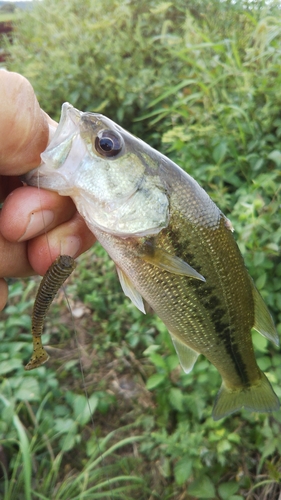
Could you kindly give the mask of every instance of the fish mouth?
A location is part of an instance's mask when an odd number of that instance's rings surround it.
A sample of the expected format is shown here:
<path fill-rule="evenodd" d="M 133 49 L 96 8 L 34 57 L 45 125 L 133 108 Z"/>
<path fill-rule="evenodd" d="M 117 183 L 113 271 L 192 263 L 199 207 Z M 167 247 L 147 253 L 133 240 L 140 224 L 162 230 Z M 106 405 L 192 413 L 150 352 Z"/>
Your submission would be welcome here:
<path fill-rule="evenodd" d="M 41 166 L 49 165 L 54 169 L 59 169 L 65 162 L 73 146 L 74 141 L 76 141 L 79 135 L 79 125 L 81 118 L 82 112 L 79 111 L 66 101 L 62 106 L 60 120 L 56 131 L 45 151 L 41 155 Z"/>
<path fill-rule="evenodd" d="M 54 188 L 53 177 L 51 174 L 55 171 L 61 170 L 61 168 L 65 163 L 72 149 L 73 143 L 79 139 L 79 124 L 83 113 L 74 108 L 70 103 L 66 102 L 62 106 L 60 120 L 57 128 L 46 149 L 41 154 L 41 164 L 37 167 L 26 174 L 21 178 L 23 182 L 29 185 L 38 186 L 40 183 L 40 187 L 53 190 L 62 189 L 64 185 L 67 185 L 67 178 L 62 177 L 59 183 L 56 183 L 56 188 Z M 39 173 L 40 175 L 40 182 L 39 179 Z M 85 152 L 83 149 L 83 155 Z"/>
<path fill-rule="evenodd" d="M 60 145 L 65 140 L 74 135 L 77 131 L 79 127 L 79 123 L 81 119 L 82 113 L 71 105 L 70 103 L 66 102 L 62 104 L 60 120 L 57 128 L 46 150 L 48 150 L 50 146 L 53 148 Z"/>
<path fill-rule="evenodd" d="M 77 109 L 73 107 L 70 103 L 66 102 L 62 104 L 61 113 L 61 115 L 59 125 L 60 127 L 60 123 L 65 121 L 67 117 L 68 116 L 72 121 L 74 123 L 77 125 L 80 120 L 83 113 Z"/>

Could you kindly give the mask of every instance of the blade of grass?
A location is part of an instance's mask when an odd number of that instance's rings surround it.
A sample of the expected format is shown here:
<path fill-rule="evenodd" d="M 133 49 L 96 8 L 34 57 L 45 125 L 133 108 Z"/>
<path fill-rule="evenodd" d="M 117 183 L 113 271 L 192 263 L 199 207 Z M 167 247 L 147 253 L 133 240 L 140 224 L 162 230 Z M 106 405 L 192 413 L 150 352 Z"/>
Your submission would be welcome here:
<path fill-rule="evenodd" d="M 29 443 L 24 427 L 21 422 L 18 416 L 15 413 L 13 416 L 13 423 L 16 429 L 18 434 L 23 465 L 24 482 L 25 496 L 26 500 L 32 500 L 31 493 L 31 476 L 32 466 L 31 468 L 32 459 L 30 454 L 30 450 Z M 10 402 L 1 394 L 0 397 L 5 406 L 8 407 L 10 406 Z"/>

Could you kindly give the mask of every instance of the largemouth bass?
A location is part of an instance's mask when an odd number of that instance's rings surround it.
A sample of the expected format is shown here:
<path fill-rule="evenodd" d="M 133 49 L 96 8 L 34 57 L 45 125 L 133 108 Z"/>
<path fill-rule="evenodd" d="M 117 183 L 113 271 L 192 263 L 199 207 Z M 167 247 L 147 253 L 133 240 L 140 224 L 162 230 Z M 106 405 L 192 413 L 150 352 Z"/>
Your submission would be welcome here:
<path fill-rule="evenodd" d="M 277 345 L 278 337 L 271 317 L 265 304 L 248 273 L 232 233 L 232 225 L 197 182 L 169 159 L 126 131 L 109 119 L 99 114 L 81 112 L 65 102 L 57 131 L 42 157 L 42 165 L 29 173 L 25 179 L 28 184 L 55 191 L 64 196 L 70 196 L 90 229 L 106 250 L 115 263 L 123 291 L 143 313 L 147 302 L 168 328 L 181 364 L 186 373 L 190 372 L 199 354 L 203 354 L 218 370 L 222 377 L 222 385 L 214 403 L 213 418 L 217 420 L 243 407 L 251 411 L 268 412 L 279 409 L 279 401 L 268 380 L 256 363 L 250 330 L 254 328 Z"/>

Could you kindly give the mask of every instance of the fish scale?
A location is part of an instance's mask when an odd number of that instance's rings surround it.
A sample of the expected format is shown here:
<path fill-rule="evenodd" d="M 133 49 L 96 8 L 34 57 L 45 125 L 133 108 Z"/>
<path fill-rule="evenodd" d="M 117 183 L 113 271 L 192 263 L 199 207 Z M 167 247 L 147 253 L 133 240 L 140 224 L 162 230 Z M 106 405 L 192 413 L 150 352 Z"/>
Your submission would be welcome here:
<path fill-rule="evenodd" d="M 213 418 L 219 419 L 243 408 L 253 411 L 267 412 L 279 409 L 279 401 L 266 377 L 259 368 L 255 359 L 250 329 L 254 328 L 277 345 L 278 337 L 270 313 L 250 277 L 232 233 L 232 225 L 197 182 L 169 159 L 126 131 L 109 119 L 99 114 L 81 112 L 66 102 L 63 107 L 59 126 L 51 142 L 42 156 L 42 165 L 25 176 L 27 183 L 52 190 L 64 196 L 70 196 L 90 229 L 107 251 L 115 263 L 123 291 L 141 311 L 145 312 L 144 300 L 148 303 L 168 328 L 181 364 L 186 373 L 190 372 L 199 354 L 204 354 L 222 375 L 222 385 L 214 403 Z"/>

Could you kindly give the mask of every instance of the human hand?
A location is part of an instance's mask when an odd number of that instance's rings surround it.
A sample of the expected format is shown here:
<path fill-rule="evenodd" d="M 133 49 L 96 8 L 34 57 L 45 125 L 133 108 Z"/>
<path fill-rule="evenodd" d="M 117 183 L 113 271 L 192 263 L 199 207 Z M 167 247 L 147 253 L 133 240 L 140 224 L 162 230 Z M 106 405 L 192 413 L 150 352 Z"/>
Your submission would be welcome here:
<path fill-rule="evenodd" d="M 66 254 L 76 257 L 89 248 L 95 242 L 95 238 L 77 212 L 72 200 L 66 197 L 61 197 L 57 193 L 22 185 L 18 176 L 22 175 L 40 164 L 40 153 L 46 148 L 49 138 L 53 134 L 57 124 L 41 110 L 31 85 L 24 77 L 18 74 L 0 70 L 0 200 L 3 204 L 0 217 L 0 311 L 5 306 L 8 295 L 7 285 L 3 277 L 22 277 L 37 274 L 43 275 L 54 260 L 59 254 Z"/>

